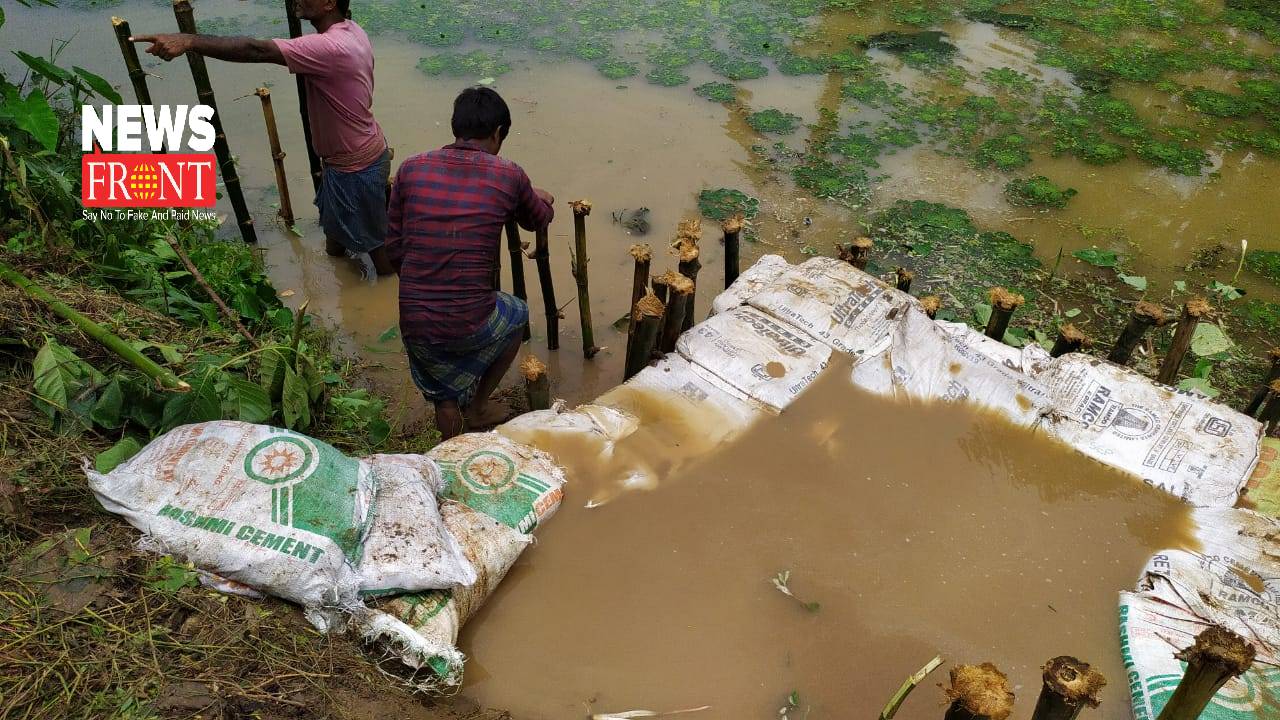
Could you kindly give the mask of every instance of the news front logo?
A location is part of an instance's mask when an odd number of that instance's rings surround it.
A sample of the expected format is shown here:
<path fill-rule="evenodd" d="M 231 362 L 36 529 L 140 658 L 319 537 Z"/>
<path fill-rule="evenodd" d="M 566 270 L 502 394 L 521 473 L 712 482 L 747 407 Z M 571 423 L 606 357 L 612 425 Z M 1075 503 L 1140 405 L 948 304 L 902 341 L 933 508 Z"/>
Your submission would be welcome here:
<path fill-rule="evenodd" d="M 213 108 L 205 105 L 107 105 L 99 107 L 84 105 L 81 119 L 82 155 L 81 199 L 85 208 L 210 208 L 216 204 L 215 156 L 209 152 L 214 145 Z M 193 152 L 164 152 L 184 148 Z"/>

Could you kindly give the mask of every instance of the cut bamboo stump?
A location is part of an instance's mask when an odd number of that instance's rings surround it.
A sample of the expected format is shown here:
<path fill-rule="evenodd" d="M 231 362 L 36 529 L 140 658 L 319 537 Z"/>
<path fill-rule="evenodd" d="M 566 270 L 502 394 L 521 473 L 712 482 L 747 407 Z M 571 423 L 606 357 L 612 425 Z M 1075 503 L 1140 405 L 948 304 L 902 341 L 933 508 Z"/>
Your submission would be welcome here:
<path fill-rule="evenodd" d="M 909 292 L 914 278 L 914 273 L 904 268 L 898 268 L 896 271 L 896 288 L 900 291 L 905 292 Z"/>
<path fill-rule="evenodd" d="M 279 215 L 287 226 L 292 227 L 295 222 L 285 170 L 284 159 L 286 155 L 281 146 L 279 135 L 273 109 L 270 90 L 265 87 L 259 87 L 254 93 L 260 98 L 273 161 L 275 176 L 280 199 Z"/>
<path fill-rule="evenodd" d="M 990 663 L 978 665 L 960 665 L 953 668 L 950 673 L 951 685 L 945 689 L 946 697 L 951 703 L 944 717 L 948 720 L 1005 720 L 1011 714 L 1015 697 L 1008 684 L 1007 676 Z"/>
<path fill-rule="evenodd" d="M 1270 383 L 1280 379 L 1280 346 L 1269 351 L 1271 363 L 1268 373 L 1260 387 L 1256 390 L 1244 412 L 1247 415 L 1252 417 L 1257 415 L 1268 395 Z"/>
<path fill-rule="evenodd" d="M 1059 656 L 1048 661 L 1043 667 L 1043 686 L 1030 720 L 1075 720 L 1085 707 L 1096 708 L 1100 703 L 1097 694 L 1106 684 L 1105 678 L 1088 664 L 1069 656 Z"/>
<path fill-rule="evenodd" d="M 989 292 L 989 297 L 992 309 L 991 315 L 985 330 L 985 336 L 1002 342 L 1013 314 L 1025 301 L 1023 296 L 1009 291 L 1001 287 L 994 287 Z"/>
<path fill-rule="evenodd" d="M 1109 354 L 1107 360 L 1120 365 L 1127 365 L 1136 347 L 1148 330 L 1152 328 L 1161 326 L 1167 322 L 1167 315 L 1161 306 L 1145 301 L 1138 301 L 1128 322 Z"/>
<path fill-rule="evenodd" d="M 724 220 L 721 225 L 724 236 L 724 251 L 725 275 L 724 284 L 726 288 L 736 280 L 740 273 L 740 236 L 744 221 L 744 217 L 740 212 Z"/>
<path fill-rule="evenodd" d="M 520 364 L 520 371 L 525 379 L 525 387 L 530 411 L 543 410 L 550 408 L 550 381 L 547 367 L 535 355 L 527 355 Z"/>
<path fill-rule="evenodd" d="M 524 248 L 520 237 L 519 226 L 513 218 L 505 223 L 505 230 L 511 264 L 512 287 L 513 295 L 527 303 L 527 289 L 523 263 L 524 255 Z M 527 342 L 531 336 L 530 324 L 526 323 L 522 339 Z"/>
<path fill-rule="evenodd" d="M 594 342 L 588 283 L 588 263 L 585 218 L 590 214 L 592 206 L 590 202 L 584 199 L 570 202 L 573 214 L 575 233 L 575 251 L 571 260 L 572 272 L 576 282 L 581 329 L 583 354 L 585 359 L 591 359 L 601 350 Z"/>
<path fill-rule="evenodd" d="M 305 145 L 308 157 L 309 168 L 314 190 L 318 192 L 322 178 L 322 169 L 320 160 L 314 149 L 311 128 L 309 120 L 309 111 L 304 77 L 300 75 L 295 75 L 299 111 Z M 302 34 L 301 19 L 296 15 L 295 0 L 285 0 L 287 25 L 290 38 L 299 38 Z"/>
<path fill-rule="evenodd" d="M 142 69 L 135 44 L 129 40 L 132 35 L 129 23 L 124 19 L 113 16 L 111 20 L 116 37 L 121 50 L 128 73 L 138 104 L 151 106 L 152 102 L 146 78 L 146 74 Z"/>
<path fill-rule="evenodd" d="M 1067 323 L 1060 327 L 1058 336 L 1050 352 L 1050 356 L 1056 358 L 1069 353 L 1077 352 L 1092 346 L 1092 341 L 1073 324 Z"/>
<path fill-rule="evenodd" d="M 838 253 L 839 259 L 844 260 L 860 270 L 865 270 L 870 261 L 870 254 L 874 244 L 871 238 L 863 236 L 855 239 L 847 246 L 838 246 Z"/>
<path fill-rule="evenodd" d="M 222 124 L 203 55 L 188 51 L 187 57 L 200 103 L 215 109 L 210 121 L 215 133 L 214 148 L 226 192 L 230 200 L 242 238 L 246 243 L 256 243 L 257 239 L 252 217 L 246 205 L 235 164 Z M 193 9 L 189 0 L 174 0 L 173 8 L 179 31 L 193 35 L 197 32 Z"/>
<path fill-rule="evenodd" d="M 633 308 L 645 294 L 649 281 L 652 253 L 651 247 L 647 244 L 635 244 L 628 250 L 634 262 L 634 269 L 631 299 L 628 307 Z M 629 355 L 633 341 L 636 324 L 633 314 L 629 312 L 628 316 L 627 339 L 627 355 Z"/>
<path fill-rule="evenodd" d="M 1195 639 L 1194 644 L 1176 654 L 1178 659 L 1189 664 L 1179 684 L 1156 720 L 1196 720 L 1208 705 L 1216 693 L 1228 680 L 1241 675 L 1249 669 L 1254 662 L 1255 648 L 1237 634 L 1217 626 L 1212 626 L 1200 633 Z"/>
<path fill-rule="evenodd" d="M 676 272 L 669 271 L 663 275 L 664 283 L 668 287 L 670 300 L 666 305 L 662 329 L 657 347 L 660 352 L 669 353 L 674 351 L 678 338 L 682 331 L 684 321 L 691 309 L 690 305 L 694 291 L 694 283 L 686 277 Z"/>
<path fill-rule="evenodd" d="M 1196 297 L 1185 303 L 1169 350 L 1159 371 L 1157 381 L 1168 386 L 1175 384 L 1183 360 L 1190 347 L 1196 326 L 1201 320 L 1209 315 L 1211 307 L 1207 301 L 1202 298 Z"/>
<path fill-rule="evenodd" d="M 1272 437 L 1280 437 L 1280 380 L 1275 380 L 1268 385 L 1265 405 L 1262 408 L 1259 420 L 1267 425 L 1267 436 Z"/>
<path fill-rule="evenodd" d="M 681 329 L 686 330 L 692 326 L 695 316 L 697 276 L 701 268 L 699 243 L 701 239 L 701 220 L 693 220 L 680 222 L 674 247 L 678 260 L 678 272 L 693 283 L 693 287 L 687 300 L 687 304 L 683 314 Z"/>
<path fill-rule="evenodd" d="M 669 289 L 663 278 L 665 278 L 665 274 L 658 276 L 654 276 L 651 280 L 652 291 L 660 301 L 665 305 L 669 300 L 668 293 Z"/>
<path fill-rule="evenodd" d="M 941 309 L 942 301 L 940 297 L 935 295 L 931 295 L 920 298 L 920 303 L 923 310 L 930 319 L 935 319 L 938 312 Z"/>
<path fill-rule="evenodd" d="M 1006 720 L 1012 712 L 1015 697 L 1009 686 L 1007 676 L 990 663 L 978 665 L 959 665 L 950 670 L 950 686 L 944 689 L 950 704 L 944 716 L 945 720 Z"/>
<path fill-rule="evenodd" d="M 559 346 L 559 310 L 556 303 L 553 282 L 550 265 L 548 229 L 544 228 L 535 232 L 534 258 L 537 267 L 547 326 L 547 341 L 549 350 L 557 350 Z"/>
<path fill-rule="evenodd" d="M 629 379 L 648 365 L 656 346 L 665 310 L 664 305 L 651 291 L 632 307 L 633 321 L 636 325 L 635 339 L 627 355 L 624 372 L 624 381 Z"/>

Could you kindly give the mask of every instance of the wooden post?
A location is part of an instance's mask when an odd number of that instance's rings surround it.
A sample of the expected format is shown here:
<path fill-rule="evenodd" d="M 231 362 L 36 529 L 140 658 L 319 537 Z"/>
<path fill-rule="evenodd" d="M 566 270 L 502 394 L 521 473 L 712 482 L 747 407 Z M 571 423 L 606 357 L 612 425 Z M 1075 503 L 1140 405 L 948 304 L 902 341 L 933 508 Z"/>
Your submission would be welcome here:
<path fill-rule="evenodd" d="M 950 686 L 945 689 L 946 699 L 952 702 L 944 715 L 945 720 L 1005 720 L 1012 712 L 1015 696 L 1009 687 L 1007 676 L 990 663 L 978 665 L 958 665 L 950 671 Z"/>
<path fill-rule="evenodd" d="M 558 330 L 559 326 L 559 311 L 555 298 L 549 255 L 549 248 L 548 229 L 544 228 L 535 232 L 534 258 L 537 266 L 547 325 L 547 341 L 549 350 L 557 350 L 559 346 Z"/>
<path fill-rule="evenodd" d="M 1280 346 L 1269 351 L 1271 363 L 1268 373 L 1260 387 L 1256 390 L 1244 412 L 1251 417 L 1255 416 L 1268 395 L 1270 383 L 1280 379 Z"/>
<path fill-rule="evenodd" d="M 152 104 L 145 73 L 141 67 L 135 44 L 129 40 L 132 34 L 128 21 L 121 18 L 113 16 L 111 20 L 128 72 L 138 104 L 145 105 Z"/>
<path fill-rule="evenodd" d="M 664 276 L 664 284 L 668 287 L 670 300 L 666 305 L 662 330 L 657 347 L 663 353 L 674 352 L 677 340 L 683 329 L 684 320 L 690 311 L 694 288 L 694 283 L 686 277 L 676 272 L 668 271 Z"/>
<path fill-rule="evenodd" d="M 1059 328 L 1059 334 L 1050 352 L 1050 356 L 1055 358 L 1068 353 L 1077 352 L 1092 345 L 1092 341 L 1072 323 L 1066 323 Z"/>
<path fill-rule="evenodd" d="M 588 283 L 588 262 L 585 226 L 585 219 L 590 213 L 592 206 L 590 202 L 584 199 L 570 202 L 573 214 L 575 233 L 575 251 L 571 260 L 572 272 L 576 282 L 581 329 L 583 353 L 584 358 L 591 359 L 601 350 L 594 342 Z"/>
<path fill-rule="evenodd" d="M 1097 694 L 1106 684 L 1105 678 L 1088 664 L 1069 656 L 1059 656 L 1048 661 L 1042 668 L 1043 685 L 1036 705 L 1031 720 L 1075 720 L 1085 707 L 1096 708 L 1100 703 Z"/>
<path fill-rule="evenodd" d="M 941 308 L 942 302 L 940 297 L 935 295 L 930 295 L 920 299 L 920 303 L 927 316 L 931 319 L 935 319 L 937 313 Z"/>
<path fill-rule="evenodd" d="M 1191 299 L 1185 303 L 1168 352 L 1158 374 L 1157 381 L 1166 385 L 1174 385 L 1185 354 L 1189 350 L 1195 329 L 1202 318 L 1207 317 L 1211 310 L 1209 303 L 1201 297 Z"/>
<path fill-rule="evenodd" d="M 513 219 L 508 220 L 505 225 L 505 230 L 511 264 L 512 288 L 514 296 L 527 303 L 527 290 L 523 262 L 524 256 L 518 223 Z M 523 341 L 528 341 L 531 336 L 530 324 L 526 324 L 523 336 Z"/>
<path fill-rule="evenodd" d="M 693 287 L 687 300 L 687 306 L 683 313 L 681 329 L 686 330 L 692 326 L 695 316 L 697 276 L 701 268 L 699 243 L 701 238 L 701 221 L 697 219 L 689 221 L 680 222 L 675 248 L 678 259 L 678 272 L 693 283 Z"/>
<path fill-rule="evenodd" d="M 1149 329 L 1154 326 L 1161 326 L 1167 322 L 1167 317 L 1164 310 L 1161 306 L 1145 301 L 1139 301 L 1135 306 L 1130 319 L 1107 358 L 1111 362 L 1121 365 L 1126 365 L 1130 359 L 1135 348 Z"/>
<path fill-rule="evenodd" d="M 664 279 L 666 276 L 665 275 L 654 276 L 651 280 L 652 291 L 664 305 L 669 301 L 668 292 L 669 289 Z"/>
<path fill-rule="evenodd" d="M 1241 675 L 1249 669 L 1253 663 L 1255 655 L 1254 647 L 1235 633 L 1218 626 L 1211 626 L 1197 636 L 1193 645 L 1176 654 L 1177 659 L 1187 662 L 1188 666 L 1179 684 L 1156 720 L 1197 720 L 1219 689 L 1230 679 Z"/>
<path fill-rule="evenodd" d="M 535 356 L 531 354 L 526 356 L 520 365 L 520 370 L 525 379 L 525 385 L 530 411 L 543 410 L 550 408 L 550 381 L 547 367 Z"/>
<path fill-rule="evenodd" d="M 665 310 L 664 306 L 652 292 L 648 292 L 642 299 L 633 306 L 633 321 L 636 325 L 635 339 L 627 355 L 624 372 L 624 382 L 647 366 L 654 351 Z"/>
<path fill-rule="evenodd" d="M 1024 303 L 1024 296 L 1011 292 L 1001 287 L 994 287 L 989 292 L 989 297 L 992 309 L 991 315 L 985 330 L 985 335 L 998 341 L 1002 341 L 1011 320 L 1012 315 L 1020 305 Z"/>
<path fill-rule="evenodd" d="M 279 137 L 272 104 L 270 90 L 265 87 L 259 87 L 255 92 L 261 101 L 268 138 L 273 160 L 276 181 L 280 197 L 280 207 L 279 214 L 287 226 L 293 227 L 295 221 L 287 181 L 284 164 L 285 153 L 282 149 Z"/>
<path fill-rule="evenodd" d="M 1267 425 L 1267 436 L 1272 437 L 1280 437 L 1280 380 L 1275 380 L 1270 383 L 1267 389 L 1266 402 L 1258 419 Z"/>
<path fill-rule="evenodd" d="M 839 259 L 844 260 L 860 270 L 865 270 L 869 262 L 870 254 L 874 244 L 871 238 L 862 236 L 855 239 L 847 246 L 838 246 L 838 253 Z"/>
<path fill-rule="evenodd" d="M 311 176 L 314 190 L 318 192 L 322 178 L 322 169 L 319 157 L 315 153 L 310 125 L 305 80 L 302 75 L 295 75 L 300 117 Z M 284 0 L 286 8 L 286 18 L 290 38 L 296 38 L 302 35 L 301 23 L 295 11 L 294 0 Z"/>
<path fill-rule="evenodd" d="M 235 165 L 216 104 L 204 57 L 198 53 L 188 52 L 187 57 L 200 103 L 215 109 L 210 121 L 216 134 L 214 147 L 227 195 L 230 199 L 243 240 L 248 243 L 256 243 L 257 239 L 253 221 L 245 202 Z M 197 31 L 190 0 L 173 0 L 173 8 L 179 31 L 194 35 Z"/>
<path fill-rule="evenodd" d="M 901 267 L 896 270 L 896 288 L 900 291 L 905 292 L 909 292 L 914 276 L 914 272 Z"/>
<path fill-rule="evenodd" d="M 634 308 L 635 304 L 643 297 L 646 291 L 649 279 L 652 253 L 651 248 L 648 244 L 635 244 L 628 250 L 634 261 L 634 271 L 630 307 Z M 628 313 L 627 350 L 628 356 L 634 337 L 636 323 L 632 313 Z"/>
<path fill-rule="evenodd" d="M 740 273 L 740 236 L 744 221 L 742 213 L 736 213 L 722 222 L 722 230 L 724 234 L 724 247 L 725 277 L 724 284 L 726 288 L 736 280 Z"/>

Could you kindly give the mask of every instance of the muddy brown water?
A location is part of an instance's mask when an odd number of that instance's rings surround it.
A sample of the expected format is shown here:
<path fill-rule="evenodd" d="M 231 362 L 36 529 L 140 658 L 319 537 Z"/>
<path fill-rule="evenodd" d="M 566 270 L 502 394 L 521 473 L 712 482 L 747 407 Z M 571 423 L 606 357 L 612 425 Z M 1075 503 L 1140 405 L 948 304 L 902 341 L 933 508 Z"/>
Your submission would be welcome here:
<path fill-rule="evenodd" d="M 468 656 L 466 695 L 532 720 L 583 716 L 585 712 L 713 706 L 700 718 L 775 717 L 792 690 L 801 698 L 800 717 L 873 717 L 905 678 L 938 653 L 950 663 L 992 661 L 1009 674 L 1025 717 L 1039 692 L 1039 664 L 1066 653 L 1096 664 L 1109 680 L 1097 718 L 1130 718 L 1117 634 L 1117 591 L 1132 587 L 1144 562 L 1158 549 L 1191 545 L 1189 510 L 1175 499 L 995 416 L 952 405 L 899 403 L 870 396 L 849 384 L 845 368 L 832 367 L 784 414 L 761 421 L 736 440 L 705 452 L 700 438 L 663 428 L 668 454 L 656 489 L 626 493 L 599 507 L 585 509 L 585 500 L 617 483 L 621 468 L 576 443 L 532 437 L 568 466 L 566 502 L 482 611 L 465 627 L 461 645 Z M 940 716 L 942 670 L 916 690 L 899 714 L 906 719 Z M 770 578 L 790 570 L 790 588 L 801 601 L 821 604 L 813 613 L 774 587 Z M 646 416 L 662 403 L 661 398 L 632 396 L 628 402 Z M 663 447 L 641 437 L 648 453 Z"/>

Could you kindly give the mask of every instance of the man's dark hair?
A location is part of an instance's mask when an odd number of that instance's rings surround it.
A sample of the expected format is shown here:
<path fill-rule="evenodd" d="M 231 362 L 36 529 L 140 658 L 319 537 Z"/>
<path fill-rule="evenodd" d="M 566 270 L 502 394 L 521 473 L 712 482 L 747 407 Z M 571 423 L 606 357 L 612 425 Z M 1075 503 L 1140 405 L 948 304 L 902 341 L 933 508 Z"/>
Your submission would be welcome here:
<path fill-rule="evenodd" d="M 487 87 L 473 87 L 463 90 L 455 99 L 451 125 L 455 138 L 470 140 L 483 139 L 492 136 L 495 130 L 500 131 L 499 139 L 506 139 L 512 123 L 510 111 L 506 103 L 496 91 Z"/>
<path fill-rule="evenodd" d="M 336 0 L 336 6 L 339 12 L 347 19 L 351 19 L 352 17 L 350 9 L 350 0 Z"/>

